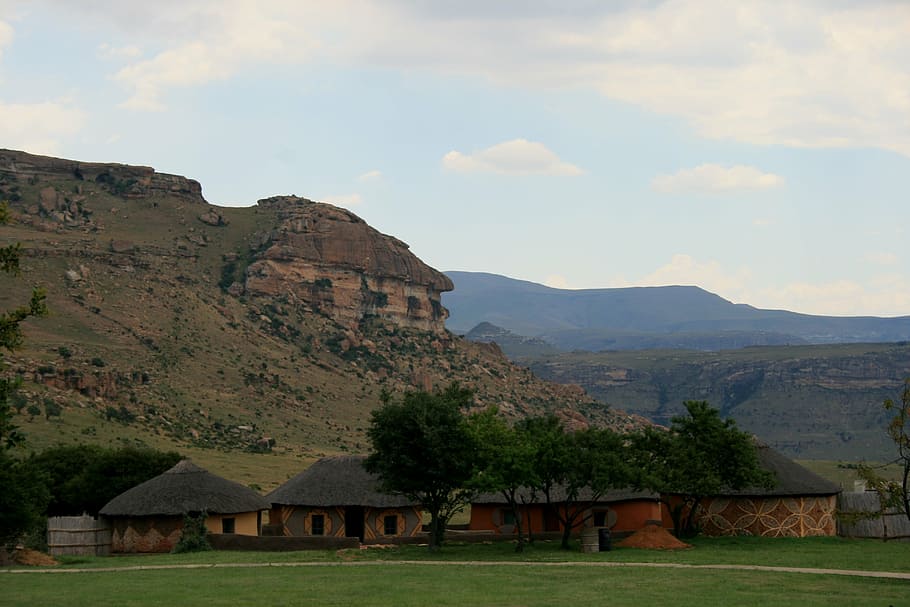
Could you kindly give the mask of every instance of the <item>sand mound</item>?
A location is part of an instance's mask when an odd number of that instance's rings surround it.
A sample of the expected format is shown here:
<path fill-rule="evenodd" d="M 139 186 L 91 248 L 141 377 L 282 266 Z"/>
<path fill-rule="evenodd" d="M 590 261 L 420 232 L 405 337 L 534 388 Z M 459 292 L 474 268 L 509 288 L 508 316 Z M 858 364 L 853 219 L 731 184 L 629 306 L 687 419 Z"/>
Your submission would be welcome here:
<path fill-rule="evenodd" d="M 19 549 L 14 552 L 13 559 L 17 564 L 29 566 L 46 566 L 60 564 L 54 558 L 44 553 L 29 549 Z"/>
<path fill-rule="evenodd" d="M 655 524 L 649 524 L 616 544 L 621 547 L 638 548 L 648 549 L 669 550 L 691 548 L 691 545 L 679 540 L 662 527 Z"/>

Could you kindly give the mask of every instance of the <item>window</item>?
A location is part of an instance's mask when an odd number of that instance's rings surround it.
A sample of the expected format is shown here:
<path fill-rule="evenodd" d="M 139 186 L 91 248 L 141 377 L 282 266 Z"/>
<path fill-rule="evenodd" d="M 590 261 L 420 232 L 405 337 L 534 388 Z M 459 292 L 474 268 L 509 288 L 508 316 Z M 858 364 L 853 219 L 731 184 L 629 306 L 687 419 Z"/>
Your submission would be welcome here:
<path fill-rule="evenodd" d="M 384 535 L 398 535 L 398 515 L 388 515 L 384 517 Z"/>
<path fill-rule="evenodd" d="M 600 511 L 595 511 L 593 514 L 593 525 L 596 527 L 603 527 L 607 526 L 606 519 L 607 511 L 602 510 Z"/>
<path fill-rule="evenodd" d="M 320 536 L 324 535 L 325 529 L 325 520 L 324 515 L 320 514 L 315 514 L 311 516 L 311 535 L 316 535 Z"/>
<path fill-rule="evenodd" d="M 222 518 L 222 533 L 227 534 L 235 534 L 235 518 L 231 518 Z"/>
<path fill-rule="evenodd" d="M 502 525 L 509 525 L 514 526 L 516 523 L 516 519 L 514 513 L 511 509 L 506 509 L 502 511 Z"/>

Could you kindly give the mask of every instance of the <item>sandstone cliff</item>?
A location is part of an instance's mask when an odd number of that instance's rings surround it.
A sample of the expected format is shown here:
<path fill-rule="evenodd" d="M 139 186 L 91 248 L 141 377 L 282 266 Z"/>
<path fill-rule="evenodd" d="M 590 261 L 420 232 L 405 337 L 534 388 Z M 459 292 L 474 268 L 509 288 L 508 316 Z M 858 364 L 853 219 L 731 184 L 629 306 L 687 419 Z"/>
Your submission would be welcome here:
<path fill-rule="evenodd" d="M 20 151 L 0 149 L 0 173 L 6 173 L 21 178 L 29 178 L 35 180 L 42 177 L 59 178 L 68 178 L 100 184 L 114 193 L 127 198 L 139 198 L 157 194 L 175 196 L 193 202 L 205 203 L 200 182 L 185 177 L 156 172 L 153 168 L 113 163 L 99 163 L 85 162 L 35 155 Z"/>
<path fill-rule="evenodd" d="M 378 317 L 401 326 L 441 333 L 447 313 L 440 301 L 442 292 L 452 290 L 453 285 L 445 275 L 429 267 L 408 250 L 408 245 L 393 237 L 381 234 L 351 212 L 330 205 L 292 196 L 283 196 L 260 200 L 258 204 L 277 213 L 279 226 L 259 238 L 257 255 L 246 271 L 244 287 L 247 293 L 258 295 L 290 296 L 326 313 L 342 325 L 353 327 L 366 317 Z"/>

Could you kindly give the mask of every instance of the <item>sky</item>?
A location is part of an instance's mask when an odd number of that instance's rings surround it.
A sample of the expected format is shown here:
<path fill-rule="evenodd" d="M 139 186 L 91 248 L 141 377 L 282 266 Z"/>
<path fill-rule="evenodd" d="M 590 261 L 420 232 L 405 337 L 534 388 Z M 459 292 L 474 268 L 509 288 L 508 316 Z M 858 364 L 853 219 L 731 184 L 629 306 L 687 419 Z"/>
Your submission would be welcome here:
<path fill-rule="evenodd" d="M 199 180 L 209 203 L 245 207 L 271 195 L 294 194 L 348 208 L 377 229 L 407 242 L 414 253 L 436 269 L 490 272 L 566 289 L 682 284 L 699 286 L 734 302 L 814 314 L 910 316 L 910 0 L 637 0 L 605 2 L 597 0 L 156 0 L 0 0 L 0 147 L 87 161 L 135 163 Z"/>

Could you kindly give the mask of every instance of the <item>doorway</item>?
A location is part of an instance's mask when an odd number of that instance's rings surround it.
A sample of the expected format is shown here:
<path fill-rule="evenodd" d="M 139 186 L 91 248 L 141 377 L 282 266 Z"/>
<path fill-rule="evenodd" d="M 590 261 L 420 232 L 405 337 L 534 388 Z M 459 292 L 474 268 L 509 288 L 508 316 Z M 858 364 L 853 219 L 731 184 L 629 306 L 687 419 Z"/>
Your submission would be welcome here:
<path fill-rule="evenodd" d="M 345 509 L 345 537 L 358 537 L 360 542 L 364 542 L 364 508 L 360 506 L 347 506 Z"/>

